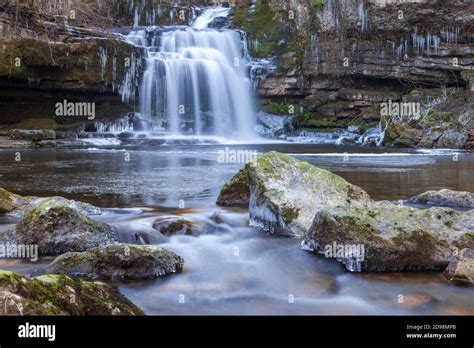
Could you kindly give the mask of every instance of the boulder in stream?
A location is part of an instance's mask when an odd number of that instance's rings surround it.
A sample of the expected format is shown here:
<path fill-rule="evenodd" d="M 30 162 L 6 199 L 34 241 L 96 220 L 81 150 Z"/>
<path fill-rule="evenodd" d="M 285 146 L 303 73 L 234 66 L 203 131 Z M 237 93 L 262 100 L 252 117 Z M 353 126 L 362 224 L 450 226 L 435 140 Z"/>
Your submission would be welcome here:
<path fill-rule="evenodd" d="M 18 213 L 22 210 L 28 206 L 32 199 L 31 197 L 23 197 L 12 193 L 1 188 L 0 189 L 0 214 L 13 214 Z"/>
<path fill-rule="evenodd" d="M 351 271 L 372 271 L 376 272 L 441 270 L 448 265 L 452 248 L 474 248 L 474 210 L 464 212 L 444 207 L 433 207 L 429 209 L 418 209 L 396 205 L 389 202 L 374 202 L 364 190 L 349 183 L 339 176 L 305 162 L 277 152 L 270 152 L 252 161 L 224 186 L 217 203 L 232 205 L 236 203 L 234 197 L 243 196 L 247 186 L 249 191 L 249 213 L 251 225 L 261 227 L 264 231 L 304 239 L 302 245 L 303 249 L 326 255 L 329 248 L 337 249 L 328 256 L 340 261 Z"/>
<path fill-rule="evenodd" d="M 246 195 L 249 195 L 248 201 L 251 226 L 258 226 L 271 233 L 289 236 L 304 237 L 311 226 L 314 216 L 320 208 L 330 205 L 353 206 L 370 204 L 371 200 L 367 193 L 360 188 L 347 182 L 342 178 L 326 170 L 278 152 L 269 152 L 248 163 L 245 167 L 224 186 L 218 199 L 218 204 L 232 206 L 238 203 L 246 203 Z"/>
<path fill-rule="evenodd" d="M 29 212 L 39 206 L 67 206 L 78 211 L 82 214 L 90 216 L 103 214 L 105 210 L 86 203 L 67 199 L 59 196 L 53 197 L 45 197 L 21 196 L 10 192 L 0 188 L 0 214 L 5 214 L 5 215 L 17 218 L 22 218 Z"/>
<path fill-rule="evenodd" d="M 94 220 L 84 214 L 78 209 L 69 205 L 62 200 L 53 198 L 41 201 L 42 202 L 26 213 L 21 221 L 15 226 L 7 230 L 0 233 L 0 242 L 27 245 L 37 245 L 39 254 L 59 254 L 70 251 L 83 251 L 93 247 L 109 244 L 114 242 L 114 229 L 109 225 Z"/>
<path fill-rule="evenodd" d="M 351 271 L 363 271 L 384 272 L 442 270 L 448 265 L 452 247 L 463 248 L 474 247 L 474 211 L 462 212 L 447 208 L 435 207 L 428 209 L 418 209 L 398 206 L 388 202 L 375 202 L 368 207 L 328 206 L 320 209 L 315 216 L 310 231 L 302 244 L 303 249 L 324 254 L 328 246 L 336 245 L 345 247 L 350 246 L 348 252 L 336 257 Z M 354 246 L 361 246 L 363 254 L 353 253 Z"/>
<path fill-rule="evenodd" d="M 205 221 L 194 221 L 178 216 L 162 216 L 156 220 L 153 224 L 153 228 L 158 231 L 162 234 L 166 236 L 179 235 L 199 235 L 208 233 L 212 232 L 216 228 L 209 223 Z"/>
<path fill-rule="evenodd" d="M 120 279 L 149 279 L 181 271 L 184 263 L 183 259 L 172 252 L 158 246 L 152 245 L 112 244 L 90 249 L 85 252 L 72 252 L 66 253 L 58 257 L 44 268 L 36 273 L 61 274 L 65 274 L 93 279 L 102 278 L 115 280 Z"/>
<path fill-rule="evenodd" d="M 64 275 L 45 275 L 38 277 L 28 278 L 9 271 L 0 271 L 0 315 L 36 316 L 53 315 L 65 316 L 69 315 L 80 316 L 92 315 L 97 316 L 124 315 L 144 315 L 143 311 L 126 298 L 116 289 L 102 282 L 92 282 L 84 281 Z"/>
<path fill-rule="evenodd" d="M 462 191 L 455 191 L 447 189 L 443 189 L 438 191 L 431 190 L 410 199 L 409 201 L 415 203 L 426 204 L 440 206 L 450 206 L 463 208 L 467 208 L 474 207 L 474 193 Z"/>

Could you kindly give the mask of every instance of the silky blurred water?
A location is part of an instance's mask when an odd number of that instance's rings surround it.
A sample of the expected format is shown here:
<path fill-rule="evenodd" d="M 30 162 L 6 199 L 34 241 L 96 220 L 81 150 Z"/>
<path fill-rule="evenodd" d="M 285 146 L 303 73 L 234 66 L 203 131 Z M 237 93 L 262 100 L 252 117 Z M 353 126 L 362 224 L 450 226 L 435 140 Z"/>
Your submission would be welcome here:
<path fill-rule="evenodd" d="M 221 314 L 474 314 L 474 294 L 472 289 L 453 286 L 447 283 L 439 273 L 369 274 L 347 273 L 339 263 L 302 251 L 298 240 L 268 236 L 260 230 L 247 227 L 248 213 L 243 209 L 221 209 L 214 203 L 220 188 L 242 165 L 238 163 L 219 163 L 219 151 L 226 149 L 224 145 L 136 147 L 117 147 L 59 150 L 21 150 L 21 162 L 15 162 L 15 151 L 0 151 L 0 186 L 19 194 L 45 196 L 58 195 L 91 203 L 103 207 L 120 209 L 99 219 L 117 227 L 123 242 L 130 242 L 137 233 L 148 243 L 158 243 L 185 258 L 184 272 L 155 280 L 116 283 L 124 294 L 150 314 L 176 315 Z M 334 172 L 366 190 L 375 199 L 400 200 L 433 189 L 447 188 L 474 192 L 474 155 L 460 152 L 456 160 L 453 151 L 426 151 L 292 144 L 228 145 L 232 149 L 256 150 L 260 153 L 276 150 L 288 153 Z M 158 217 L 172 215 L 206 223 L 211 229 L 211 233 L 199 236 L 183 236 L 165 237 L 151 227 Z M 52 259 L 46 257 L 37 264 L 15 260 L 0 260 L 0 267 L 26 274 Z M 14 221 L 3 218 L 0 222 L 0 230 L 10 226 Z M 400 295 L 404 295 L 404 303 L 399 303 Z"/>

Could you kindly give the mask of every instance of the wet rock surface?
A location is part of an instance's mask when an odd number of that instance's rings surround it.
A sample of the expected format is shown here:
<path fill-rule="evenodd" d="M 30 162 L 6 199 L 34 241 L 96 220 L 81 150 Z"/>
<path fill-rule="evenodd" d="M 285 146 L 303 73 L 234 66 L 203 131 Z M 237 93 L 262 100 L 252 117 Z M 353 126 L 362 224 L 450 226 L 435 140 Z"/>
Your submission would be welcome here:
<path fill-rule="evenodd" d="M 144 315 L 143 311 L 132 303 L 117 290 L 109 285 L 101 282 L 89 282 L 83 281 L 63 275 L 48 275 L 32 278 L 27 278 L 13 272 L 5 271 L 0 271 L 0 300 L 2 304 L 0 308 L 0 315 L 31 316 L 57 315 L 62 316 L 74 315 L 78 316 L 91 315 L 101 316 L 122 315 Z"/>
<path fill-rule="evenodd" d="M 453 256 L 453 258 L 443 273 L 443 274 L 449 281 L 459 285 L 474 285 L 474 249 L 467 249 L 457 250 Z"/>
<path fill-rule="evenodd" d="M 130 279 L 151 279 L 168 274 L 179 272 L 183 269 L 184 260 L 175 254 L 161 247 L 152 245 L 112 244 L 104 246 L 93 248 L 81 253 L 73 252 L 66 253 L 58 257 L 44 268 L 38 271 L 39 273 L 58 274 L 65 274 L 93 279 L 102 278 L 115 280 Z"/>
<path fill-rule="evenodd" d="M 249 205 L 250 223 L 272 233 L 301 237 L 307 233 L 315 213 L 321 208 L 328 205 L 362 205 L 370 203 L 370 198 L 362 189 L 349 183 L 342 178 L 323 169 L 313 166 L 306 162 L 297 160 L 290 156 L 276 152 L 269 152 L 250 162 L 234 177 L 224 186 L 218 199 L 218 203 L 225 205 L 243 204 L 247 202 L 242 197 L 249 193 Z"/>
<path fill-rule="evenodd" d="M 389 202 L 374 202 L 365 191 L 349 183 L 340 177 L 325 170 L 276 152 L 269 152 L 252 161 L 224 186 L 219 199 L 225 202 L 225 197 L 229 197 L 228 204 L 233 203 L 233 196 L 225 194 L 236 192 L 247 184 L 250 192 L 249 205 L 250 224 L 269 232 L 304 239 L 302 245 L 303 249 L 324 254 L 327 246 L 343 246 L 343 254 L 334 253 L 334 258 L 342 262 L 349 271 L 374 271 L 378 272 L 401 271 L 440 270 L 447 266 L 452 248 L 472 248 L 474 244 L 474 210 L 463 212 L 447 208 L 435 207 L 428 209 L 416 209 L 393 204 Z M 346 246 L 364 247 L 356 250 L 345 250 Z"/>
<path fill-rule="evenodd" d="M 92 247 L 113 243 L 115 233 L 113 228 L 106 224 L 96 221 L 85 215 L 85 212 L 93 207 L 89 205 L 66 200 L 62 198 L 52 198 L 41 200 L 31 208 L 27 205 L 21 221 L 15 226 L 7 230 L 0 233 L 0 240 L 4 242 L 28 245 L 37 245 L 40 254 L 58 254 L 70 251 L 81 251 L 86 250 Z M 71 202 L 75 205 L 71 207 Z"/>
<path fill-rule="evenodd" d="M 334 242 L 345 247 L 349 245 L 352 249 L 345 251 L 340 259 L 349 271 L 363 271 L 386 272 L 434 270 L 440 271 L 449 263 L 451 251 L 453 247 L 464 248 L 474 246 L 474 236 L 473 231 L 474 211 L 460 212 L 452 209 L 436 207 L 428 209 L 418 209 L 403 207 L 386 202 L 378 202 L 364 208 L 328 206 L 320 210 L 315 216 L 311 229 L 303 243 L 303 248 L 315 252 L 324 253 L 327 245 L 331 246 Z M 353 246 L 364 246 L 363 255 L 359 255 L 357 247 L 354 251 Z"/>
<path fill-rule="evenodd" d="M 223 186 L 217 199 L 217 204 L 223 206 L 231 206 L 248 207 L 250 200 L 250 188 L 249 183 L 248 172 L 246 168 L 243 168 L 232 178 Z"/>
<path fill-rule="evenodd" d="M 197 236 L 208 233 L 212 232 L 215 227 L 204 221 L 193 221 L 177 216 L 164 216 L 157 219 L 153 224 L 153 228 L 161 233 L 166 236 L 181 235 L 192 235 Z"/>
<path fill-rule="evenodd" d="M 461 191 L 455 191 L 447 189 L 441 189 L 443 190 L 434 191 L 434 190 L 425 192 L 408 200 L 410 202 L 430 205 L 443 206 L 448 206 L 466 208 L 474 208 L 474 193 Z"/>

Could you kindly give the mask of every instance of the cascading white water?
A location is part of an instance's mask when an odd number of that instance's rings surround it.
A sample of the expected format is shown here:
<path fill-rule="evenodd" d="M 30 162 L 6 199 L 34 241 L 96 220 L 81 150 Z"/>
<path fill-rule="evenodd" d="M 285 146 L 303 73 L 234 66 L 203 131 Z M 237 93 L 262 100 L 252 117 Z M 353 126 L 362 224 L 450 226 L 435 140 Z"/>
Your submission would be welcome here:
<path fill-rule="evenodd" d="M 146 67 L 140 87 L 140 109 L 142 116 L 164 128 L 173 135 L 191 134 L 196 135 L 210 135 L 243 139 L 254 138 L 254 110 L 251 92 L 251 84 L 247 74 L 244 44 L 239 32 L 225 29 L 221 30 L 206 29 L 215 18 L 227 16 L 230 9 L 214 8 L 206 11 L 196 19 L 192 27 L 182 26 L 163 28 L 149 27 L 144 30 L 133 30 L 127 38 L 135 44 L 147 47 Z"/>

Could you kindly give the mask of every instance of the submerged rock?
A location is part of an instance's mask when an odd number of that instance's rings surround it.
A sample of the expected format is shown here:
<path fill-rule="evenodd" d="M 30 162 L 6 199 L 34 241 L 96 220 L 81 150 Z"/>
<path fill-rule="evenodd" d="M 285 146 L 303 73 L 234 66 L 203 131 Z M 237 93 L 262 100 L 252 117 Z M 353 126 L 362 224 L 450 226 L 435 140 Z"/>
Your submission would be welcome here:
<path fill-rule="evenodd" d="M 449 281 L 461 285 L 474 285 L 474 250 L 466 248 L 456 253 L 453 259 L 445 270 L 443 274 Z"/>
<path fill-rule="evenodd" d="M 438 303 L 440 301 L 435 297 L 426 293 L 411 293 L 403 295 L 403 301 L 397 301 L 396 304 L 397 307 L 401 307 L 405 309 L 415 310 L 419 310 L 428 309 L 434 304 Z"/>
<path fill-rule="evenodd" d="M 462 191 L 455 191 L 447 189 L 443 189 L 438 191 L 428 191 L 410 199 L 409 201 L 415 203 L 443 206 L 466 207 L 474 207 L 474 193 Z"/>
<path fill-rule="evenodd" d="M 366 207 L 328 206 L 320 209 L 315 217 L 308 235 L 302 244 L 304 249 L 324 254 L 327 245 L 332 245 L 335 241 L 337 245 L 348 246 L 363 246 L 363 254 L 346 253 L 340 259 L 349 271 L 364 271 L 387 272 L 433 270 L 442 270 L 449 262 L 452 247 L 462 248 L 474 247 L 474 211 L 462 212 L 447 208 L 434 207 L 429 209 L 417 209 L 406 207 L 401 207 L 388 202 L 376 202 Z"/>
<path fill-rule="evenodd" d="M 85 215 L 77 209 L 72 207 L 61 200 L 51 199 L 43 201 L 38 205 L 27 213 L 17 225 L 7 230 L 0 233 L 0 241 L 19 244 L 32 245 L 37 245 L 39 254 L 58 254 L 70 251 L 82 251 L 94 247 L 109 244 L 114 242 L 114 230 L 109 225 L 95 221 Z"/>
<path fill-rule="evenodd" d="M 209 232 L 214 228 L 204 222 L 196 222 L 184 219 L 184 218 L 176 216 L 167 216 L 158 218 L 153 224 L 153 228 L 158 231 L 164 235 L 168 236 L 175 235 L 198 235 Z"/>
<path fill-rule="evenodd" d="M 300 237 L 304 237 L 310 228 L 314 216 L 319 209 L 328 205 L 362 205 L 370 203 L 371 199 L 362 189 L 349 183 L 342 178 L 325 170 L 278 152 L 269 152 L 252 161 L 224 186 L 218 199 L 218 203 L 222 205 L 233 205 L 243 197 L 250 193 L 249 206 L 250 223 L 272 233 Z M 247 202 L 242 198 L 241 203 Z"/>
<path fill-rule="evenodd" d="M 143 311 L 126 298 L 116 289 L 102 282 L 88 282 L 62 275 L 48 275 L 32 278 L 27 278 L 13 272 L 0 271 L 0 315 L 58 315 L 62 316 L 67 315 L 83 316 L 88 315 L 144 315 Z"/>
<path fill-rule="evenodd" d="M 181 271 L 184 263 L 183 259 L 172 252 L 158 246 L 150 245 L 114 244 L 93 248 L 81 253 L 71 252 L 61 255 L 54 260 L 42 270 L 40 272 L 59 274 L 66 274 L 94 279 L 98 278 L 117 279 L 147 279 Z"/>

